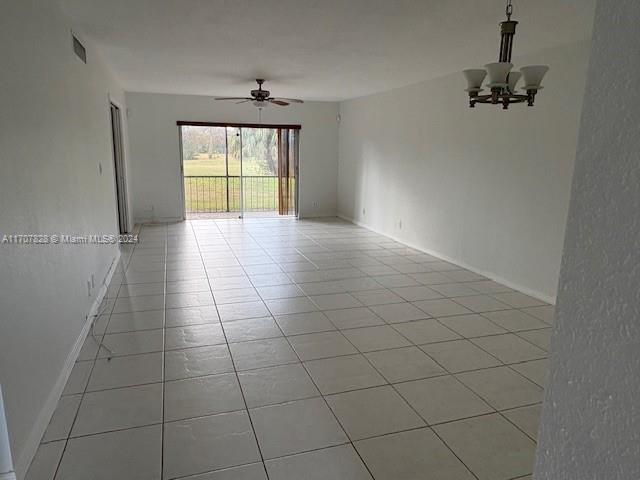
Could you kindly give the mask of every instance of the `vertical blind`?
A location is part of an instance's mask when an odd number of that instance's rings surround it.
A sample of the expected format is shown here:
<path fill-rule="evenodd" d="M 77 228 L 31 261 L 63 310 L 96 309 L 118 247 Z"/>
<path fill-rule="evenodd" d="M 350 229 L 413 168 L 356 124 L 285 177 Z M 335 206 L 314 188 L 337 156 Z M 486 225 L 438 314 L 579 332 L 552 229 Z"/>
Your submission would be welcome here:
<path fill-rule="evenodd" d="M 285 129 L 278 129 L 278 193 L 279 215 L 292 215 L 297 213 L 296 208 L 297 201 L 296 196 L 296 192 L 299 187 L 296 183 L 297 179 L 299 150 L 299 130 Z"/>

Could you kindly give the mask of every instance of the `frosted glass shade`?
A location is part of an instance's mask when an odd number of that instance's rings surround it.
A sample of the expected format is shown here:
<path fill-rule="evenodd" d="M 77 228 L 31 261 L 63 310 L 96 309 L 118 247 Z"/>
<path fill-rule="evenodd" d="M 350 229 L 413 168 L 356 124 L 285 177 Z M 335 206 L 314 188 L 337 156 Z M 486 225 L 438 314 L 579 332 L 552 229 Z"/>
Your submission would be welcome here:
<path fill-rule="evenodd" d="M 464 74 L 468 83 L 468 87 L 466 91 L 482 91 L 482 84 L 487 74 L 486 70 L 482 69 L 469 69 L 463 71 L 463 75 Z"/>
<path fill-rule="evenodd" d="M 521 71 L 524 77 L 525 86 L 524 88 L 528 90 L 537 90 L 541 88 L 541 84 L 542 80 L 549 69 L 549 66 L 537 65 L 527 66 L 521 68 Z"/>
<path fill-rule="evenodd" d="M 485 65 L 488 73 L 490 82 L 489 86 L 492 87 L 502 86 L 502 87 L 506 86 L 507 82 L 507 76 L 510 71 L 513 67 L 513 64 L 506 62 L 498 62 Z"/>
<path fill-rule="evenodd" d="M 515 92 L 516 88 L 518 82 L 522 76 L 522 73 L 517 71 L 513 71 L 509 73 L 508 78 L 508 83 L 509 89 L 512 93 Z"/>

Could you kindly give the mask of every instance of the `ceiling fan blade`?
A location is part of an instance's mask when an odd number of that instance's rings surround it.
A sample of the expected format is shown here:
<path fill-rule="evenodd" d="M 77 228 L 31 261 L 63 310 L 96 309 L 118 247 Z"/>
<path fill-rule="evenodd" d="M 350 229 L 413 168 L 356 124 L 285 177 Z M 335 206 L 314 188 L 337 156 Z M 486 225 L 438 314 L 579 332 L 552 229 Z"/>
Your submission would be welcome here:
<path fill-rule="evenodd" d="M 214 100 L 251 100 L 251 98 L 245 97 L 214 97 Z"/>
<path fill-rule="evenodd" d="M 289 103 L 279 99 L 268 99 L 269 102 L 280 106 L 288 106 L 289 104 Z"/>
<path fill-rule="evenodd" d="M 235 103 L 237 104 L 241 104 L 246 103 L 252 100 L 250 99 L 246 99 L 242 100 L 238 102 Z"/>
<path fill-rule="evenodd" d="M 284 101 L 292 103 L 304 103 L 304 101 L 299 99 L 286 98 L 282 97 L 275 97 L 275 99 Z"/>

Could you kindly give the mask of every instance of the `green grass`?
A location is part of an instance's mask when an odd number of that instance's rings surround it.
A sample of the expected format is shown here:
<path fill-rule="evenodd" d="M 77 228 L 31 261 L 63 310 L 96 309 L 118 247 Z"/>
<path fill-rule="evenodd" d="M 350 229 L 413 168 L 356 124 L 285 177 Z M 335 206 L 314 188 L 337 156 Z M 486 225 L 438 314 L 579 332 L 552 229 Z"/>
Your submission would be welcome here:
<path fill-rule="evenodd" d="M 207 154 L 198 154 L 195 159 L 184 159 L 184 176 L 222 176 L 226 175 L 225 155 L 221 154 L 214 154 L 210 160 Z M 263 172 L 263 167 L 259 163 L 254 161 L 250 158 L 245 158 L 243 162 L 242 169 L 244 175 L 268 175 Z M 239 160 L 230 158 L 229 161 L 229 175 L 240 176 L 240 165 Z"/>

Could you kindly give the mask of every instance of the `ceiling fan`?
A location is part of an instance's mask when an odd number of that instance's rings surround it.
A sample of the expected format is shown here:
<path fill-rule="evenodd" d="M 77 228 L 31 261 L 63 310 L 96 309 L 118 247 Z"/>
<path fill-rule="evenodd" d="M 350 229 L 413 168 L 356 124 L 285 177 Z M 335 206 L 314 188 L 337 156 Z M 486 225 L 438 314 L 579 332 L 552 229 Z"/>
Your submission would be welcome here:
<path fill-rule="evenodd" d="M 271 97 L 269 90 L 263 90 L 262 86 L 265 81 L 264 79 L 255 79 L 258 85 L 258 89 L 251 90 L 250 95 L 252 97 L 215 97 L 215 100 L 237 100 L 237 104 L 252 102 L 254 106 L 261 108 L 266 107 L 269 103 L 280 106 L 287 106 L 291 103 L 305 103 L 301 100 L 297 99 L 274 97 Z"/>

